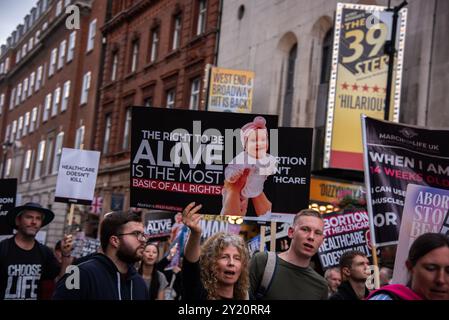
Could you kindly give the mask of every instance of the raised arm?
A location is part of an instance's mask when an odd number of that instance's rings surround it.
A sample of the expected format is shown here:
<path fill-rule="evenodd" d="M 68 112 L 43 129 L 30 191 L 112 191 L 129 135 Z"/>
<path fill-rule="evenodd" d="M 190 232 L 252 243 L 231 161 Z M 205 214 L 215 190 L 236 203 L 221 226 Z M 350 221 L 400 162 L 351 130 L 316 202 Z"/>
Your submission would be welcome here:
<path fill-rule="evenodd" d="M 191 232 L 185 247 L 184 258 L 190 262 L 194 263 L 198 261 L 200 256 L 200 247 L 201 233 L 202 231 L 200 223 L 201 217 L 197 212 L 201 209 L 202 205 L 196 205 L 195 207 L 195 202 L 191 202 L 183 211 L 183 223 L 189 228 Z"/>

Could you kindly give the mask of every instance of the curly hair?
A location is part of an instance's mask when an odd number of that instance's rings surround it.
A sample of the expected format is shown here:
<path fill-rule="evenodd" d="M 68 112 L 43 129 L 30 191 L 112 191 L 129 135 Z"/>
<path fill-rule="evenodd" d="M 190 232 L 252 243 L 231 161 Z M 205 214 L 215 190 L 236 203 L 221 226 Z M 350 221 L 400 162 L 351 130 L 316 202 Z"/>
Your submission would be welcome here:
<path fill-rule="evenodd" d="M 245 242 L 240 236 L 223 232 L 219 232 L 206 240 L 202 246 L 200 258 L 201 276 L 201 280 L 210 300 L 214 300 L 221 299 L 217 292 L 218 287 L 217 266 L 217 261 L 221 253 L 226 247 L 231 246 L 235 247 L 239 251 L 241 258 L 241 274 L 234 286 L 233 298 L 239 300 L 244 300 L 248 298 L 249 280 L 249 253 Z"/>

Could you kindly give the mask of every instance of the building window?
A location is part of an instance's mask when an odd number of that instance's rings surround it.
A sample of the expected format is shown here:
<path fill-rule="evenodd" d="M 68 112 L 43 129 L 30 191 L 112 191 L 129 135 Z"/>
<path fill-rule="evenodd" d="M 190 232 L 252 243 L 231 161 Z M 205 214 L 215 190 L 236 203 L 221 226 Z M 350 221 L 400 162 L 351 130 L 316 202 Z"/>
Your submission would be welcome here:
<path fill-rule="evenodd" d="M 50 109 L 51 109 L 52 95 L 50 92 L 46 97 L 45 102 L 43 117 L 42 121 L 45 122 L 49 119 Z"/>
<path fill-rule="evenodd" d="M 130 70 L 131 72 L 135 72 L 137 69 L 138 64 L 139 46 L 139 41 L 134 41 L 132 45 L 131 60 L 131 66 Z"/>
<path fill-rule="evenodd" d="M 29 79 L 28 77 L 24 79 L 23 86 L 22 99 L 21 97 L 22 102 L 25 101 L 28 95 Z"/>
<path fill-rule="evenodd" d="M 18 122 L 18 128 L 16 136 L 16 140 L 19 140 L 20 139 L 22 135 L 23 123 L 23 116 L 20 116 Z"/>
<path fill-rule="evenodd" d="M 321 73 L 320 80 L 320 84 L 327 83 L 329 83 L 330 79 L 331 70 L 332 58 L 332 53 L 333 35 L 333 31 L 331 28 L 326 34 L 323 43 L 322 54 Z"/>
<path fill-rule="evenodd" d="M 96 32 L 96 25 L 97 21 L 96 19 L 92 21 L 91 22 L 89 26 L 88 42 L 87 45 L 87 52 L 88 52 L 94 49 L 94 43 Z"/>
<path fill-rule="evenodd" d="M 22 85 L 23 87 L 22 83 L 19 83 L 18 87 L 17 88 L 16 97 L 15 106 L 17 106 L 21 103 L 20 102 L 22 91 Z"/>
<path fill-rule="evenodd" d="M 22 182 L 24 182 L 28 181 L 29 177 L 31 161 L 32 152 L 31 148 L 29 151 L 28 149 L 24 156 L 24 163 L 22 175 Z"/>
<path fill-rule="evenodd" d="M 25 57 L 27 53 L 27 46 L 28 48 L 27 43 L 25 43 L 22 47 L 22 57 Z"/>
<path fill-rule="evenodd" d="M 200 78 L 197 78 L 191 81 L 191 91 L 189 107 L 192 110 L 197 110 L 199 109 L 199 105 L 200 87 L 201 82 Z"/>
<path fill-rule="evenodd" d="M 144 99 L 144 101 L 143 105 L 146 107 L 152 107 L 153 105 L 153 99 L 152 97 L 148 97 Z"/>
<path fill-rule="evenodd" d="M 116 52 L 114 52 L 112 58 L 111 75 L 111 81 L 115 81 L 117 78 L 118 59 L 118 53 Z"/>
<path fill-rule="evenodd" d="M 62 12 L 62 0 L 61 0 L 57 2 L 56 9 L 56 16 L 59 16 Z"/>
<path fill-rule="evenodd" d="M 50 62 L 49 67 L 49 76 L 52 76 L 55 72 L 56 65 L 57 59 L 57 53 L 58 49 L 56 48 L 54 48 L 51 52 Z"/>
<path fill-rule="evenodd" d="M 38 148 L 35 166 L 34 175 L 34 179 L 37 180 L 38 180 L 41 176 L 42 165 L 44 160 L 45 146 L 45 140 L 41 140 L 39 143 Z"/>
<path fill-rule="evenodd" d="M 51 117 L 53 117 L 57 115 L 59 108 L 59 106 L 61 98 L 61 88 L 59 87 L 56 89 L 55 89 L 53 97 L 53 104 L 51 113 Z"/>
<path fill-rule="evenodd" d="M 39 30 L 37 30 L 35 36 L 35 43 L 38 44 L 41 31 Z"/>
<path fill-rule="evenodd" d="M 10 140 L 10 134 L 11 126 L 9 123 L 6 127 L 4 142 L 9 142 Z"/>
<path fill-rule="evenodd" d="M 131 108 L 126 109 L 125 124 L 124 130 L 122 147 L 125 151 L 126 150 L 129 148 L 130 137 L 131 119 Z"/>
<path fill-rule="evenodd" d="M 167 90 L 166 95 L 166 107 L 169 108 L 174 108 L 175 104 L 175 89 L 169 89 L 171 90 Z"/>
<path fill-rule="evenodd" d="M 46 143 L 45 163 L 45 173 L 46 175 L 50 174 L 51 166 L 53 151 L 53 145 L 54 141 L 53 137 L 48 137 Z"/>
<path fill-rule="evenodd" d="M 297 56 L 297 43 L 291 49 L 289 53 L 287 67 L 286 84 L 284 97 L 283 110 L 283 115 L 282 122 L 283 126 L 287 127 L 291 127 L 292 110 L 293 106 L 294 88 L 294 82 L 295 68 Z"/>
<path fill-rule="evenodd" d="M 9 110 L 12 110 L 14 107 L 15 96 L 16 88 L 13 88 L 11 92 L 10 99 Z"/>
<path fill-rule="evenodd" d="M 105 129 L 103 145 L 103 154 L 108 154 L 109 150 L 109 144 L 111 131 L 112 123 L 111 116 L 110 114 L 106 116 L 105 121 Z"/>
<path fill-rule="evenodd" d="M 30 76 L 30 77 L 28 96 L 29 98 L 32 95 L 35 84 L 35 80 L 36 74 L 35 72 L 32 72 Z"/>
<path fill-rule="evenodd" d="M 151 44 L 150 57 L 150 62 L 155 62 L 157 58 L 158 54 L 159 38 L 159 30 L 157 29 L 153 29 L 151 34 L 152 34 Z"/>
<path fill-rule="evenodd" d="M 29 40 L 28 45 L 29 49 L 28 47 L 29 51 L 31 51 L 34 45 L 34 37 L 31 37 Z"/>
<path fill-rule="evenodd" d="M 74 148 L 77 149 L 81 149 L 81 147 L 84 143 L 84 138 L 85 126 L 82 126 L 78 128 L 76 132 L 75 143 Z"/>
<path fill-rule="evenodd" d="M 37 76 L 36 80 L 35 91 L 38 91 L 40 88 L 42 80 L 43 72 L 43 66 L 40 66 L 37 70 Z"/>
<path fill-rule="evenodd" d="M 178 15 L 174 17 L 173 33 L 172 50 L 175 50 L 179 48 L 180 47 L 181 29 L 181 15 Z"/>
<path fill-rule="evenodd" d="M 197 27 L 197 31 L 196 35 L 200 35 L 205 32 L 206 26 L 207 3 L 207 1 L 205 0 L 199 0 L 198 3 L 198 10 Z"/>
<path fill-rule="evenodd" d="M 3 108 L 5 100 L 5 94 L 1 94 L 0 97 L 0 116 L 3 112 Z"/>
<path fill-rule="evenodd" d="M 60 43 L 59 52 L 58 67 L 57 65 L 58 70 L 62 68 L 64 64 L 65 60 L 66 52 L 66 45 L 67 41 L 65 40 L 64 40 Z"/>
<path fill-rule="evenodd" d="M 59 168 L 60 161 L 62 152 L 63 140 L 64 136 L 64 132 L 61 132 L 57 135 L 56 140 L 54 154 L 53 164 L 52 171 L 53 174 L 58 172 Z"/>
<path fill-rule="evenodd" d="M 30 123 L 30 112 L 26 112 L 25 114 L 24 121 L 23 136 L 26 136 L 28 134 L 28 130 Z"/>
<path fill-rule="evenodd" d="M 10 176 L 11 172 L 11 166 L 12 162 L 11 160 L 13 159 L 9 158 L 8 158 L 6 162 L 5 169 L 5 177 L 8 178 Z"/>
<path fill-rule="evenodd" d="M 80 104 L 84 104 L 87 103 L 91 80 L 91 72 L 87 72 L 84 76 L 83 78 L 83 82 L 81 98 Z"/>
<path fill-rule="evenodd" d="M 10 142 L 16 141 L 15 140 L 16 137 L 15 137 L 17 130 L 17 120 L 14 120 L 12 124 L 12 129 L 11 131 Z"/>
<path fill-rule="evenodd" d="M 4 72 L 7 73 L 9 70 L 10 63 L 10 59 L 8 56 L 5 61 L 5 68 Z"/>
<path fill-rule="evenodd" d="M 36 107 L 35 106 L 32 110 L 31 115 L 31 119 L 29 132 L 31 133 L 35 130 L 37 122 L 37 118 L 38 108 Z"/>
<path fill-rule="evenodd" d="M 63 94 L 61 106 L 61 112 L 67 110 L 70 93 L 71 81 L 66 81 L 63 87 Z"/>
<path fill-rule="evenodd" d="M 69 39 L 69 43 L 67 57 L 67 62 L 69 62 L 73 60 L 74 54 L 75 45 L 76 39 L 76 31 L 73 31 L 70 35 Z"/>

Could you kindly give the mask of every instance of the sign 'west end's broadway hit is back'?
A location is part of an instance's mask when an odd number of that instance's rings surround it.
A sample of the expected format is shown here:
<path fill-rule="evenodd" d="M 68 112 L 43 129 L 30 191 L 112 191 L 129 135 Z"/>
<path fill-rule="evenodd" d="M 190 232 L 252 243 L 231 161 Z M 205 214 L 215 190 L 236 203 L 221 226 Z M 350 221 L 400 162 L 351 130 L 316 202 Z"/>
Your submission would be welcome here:
<path fill-rule="evenodd" d="M 304 128 L 276 128 L 277 117 L 267 115 L 259 116 L 251 114 L 223 113 L 155 108 L 144 108 L 134 107 L 133 114 L 131 181 L 131 206 L 179 211 L 192 201 L 203 204 L 202 214 L 242 215 L 259 220 L 271 220 L 271 213 L 278 213 L 280 217 L 294 213 L 307 206 L 310 182 L 310 161 L 312 129 Z M 264 119 L 268 135 L 264 133 L 254 137 L 246 134 L 255 121 L 261 121 L 260 117 Z M 236 185 L 244 172 L 249 172 L 246 181 L 236 190 Z M 257 159 L 250 157 L 254 150 L 262 150 L 266 153 Z M 235 192 L 240 194 L 237 198 L 238 203 L 233 202 Z M 240 212 L 235 214 L 235 204 Z"/>
<path fill-rule="evenodd" d="M 389 62 L 389 57 L 385 50 L 385 44 L 391 38 L 392 28 L 392 11 L 386 11 L 386 7 L 367 5 L 338 3 L 335 24 L 332 71 L 330 79 L 324 160 L 324 167 L 358 170 L 363 170 L 363 158 L 362 135 L 360 123 L 360 115 L 365 114 L 373 118 L 384 119 L 384 112 L 387 89 L 387 78 Z M 403 8 L 399 13 L 396 46 L 397 52 L 395 59 L 391 105 L 389 119 L 397 122 L 399 118 L 400 94 L 402 66 L 405 38 L 407 9 Z"/>
<path fill-rule="evenodd" d="M 407 187 L 410 183 L 423 186 L 429 186 L 441 189 L 449 189 L 449 130 L 433 130 L 398 124 L 362 116 L 362 127 L 364 131 L 365 180 L 367 184 L 367 190 L 368 210 L 370 214 L 372 223 L 371 230 L 374 230 L 372 242 L 378 245 L 397 244 Z"/>
<path fill-rule="evenodd" d="M 208 100 L 208 111 L 223 111 L 243 113 L 251 113 L 252 109 L 253 94 L 254 88 L 254 79 L 255 75 L 253 71 L 235 70 L 216 67 L 212 67 L 210 76 Z"/>

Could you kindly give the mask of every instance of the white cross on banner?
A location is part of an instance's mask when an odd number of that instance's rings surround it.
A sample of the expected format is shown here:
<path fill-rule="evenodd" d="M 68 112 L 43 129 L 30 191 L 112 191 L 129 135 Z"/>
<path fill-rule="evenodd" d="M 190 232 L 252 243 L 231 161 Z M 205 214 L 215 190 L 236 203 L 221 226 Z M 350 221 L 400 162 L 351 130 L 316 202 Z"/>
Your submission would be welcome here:
<path fill-rule="evenodd" d="M 98 215 L 101 213 L 102 209 L 103 202 L 103 198 L 101 197 L 94 197 L 94 198 L 91 205 L 90 210 L 91 213 Z"/>

